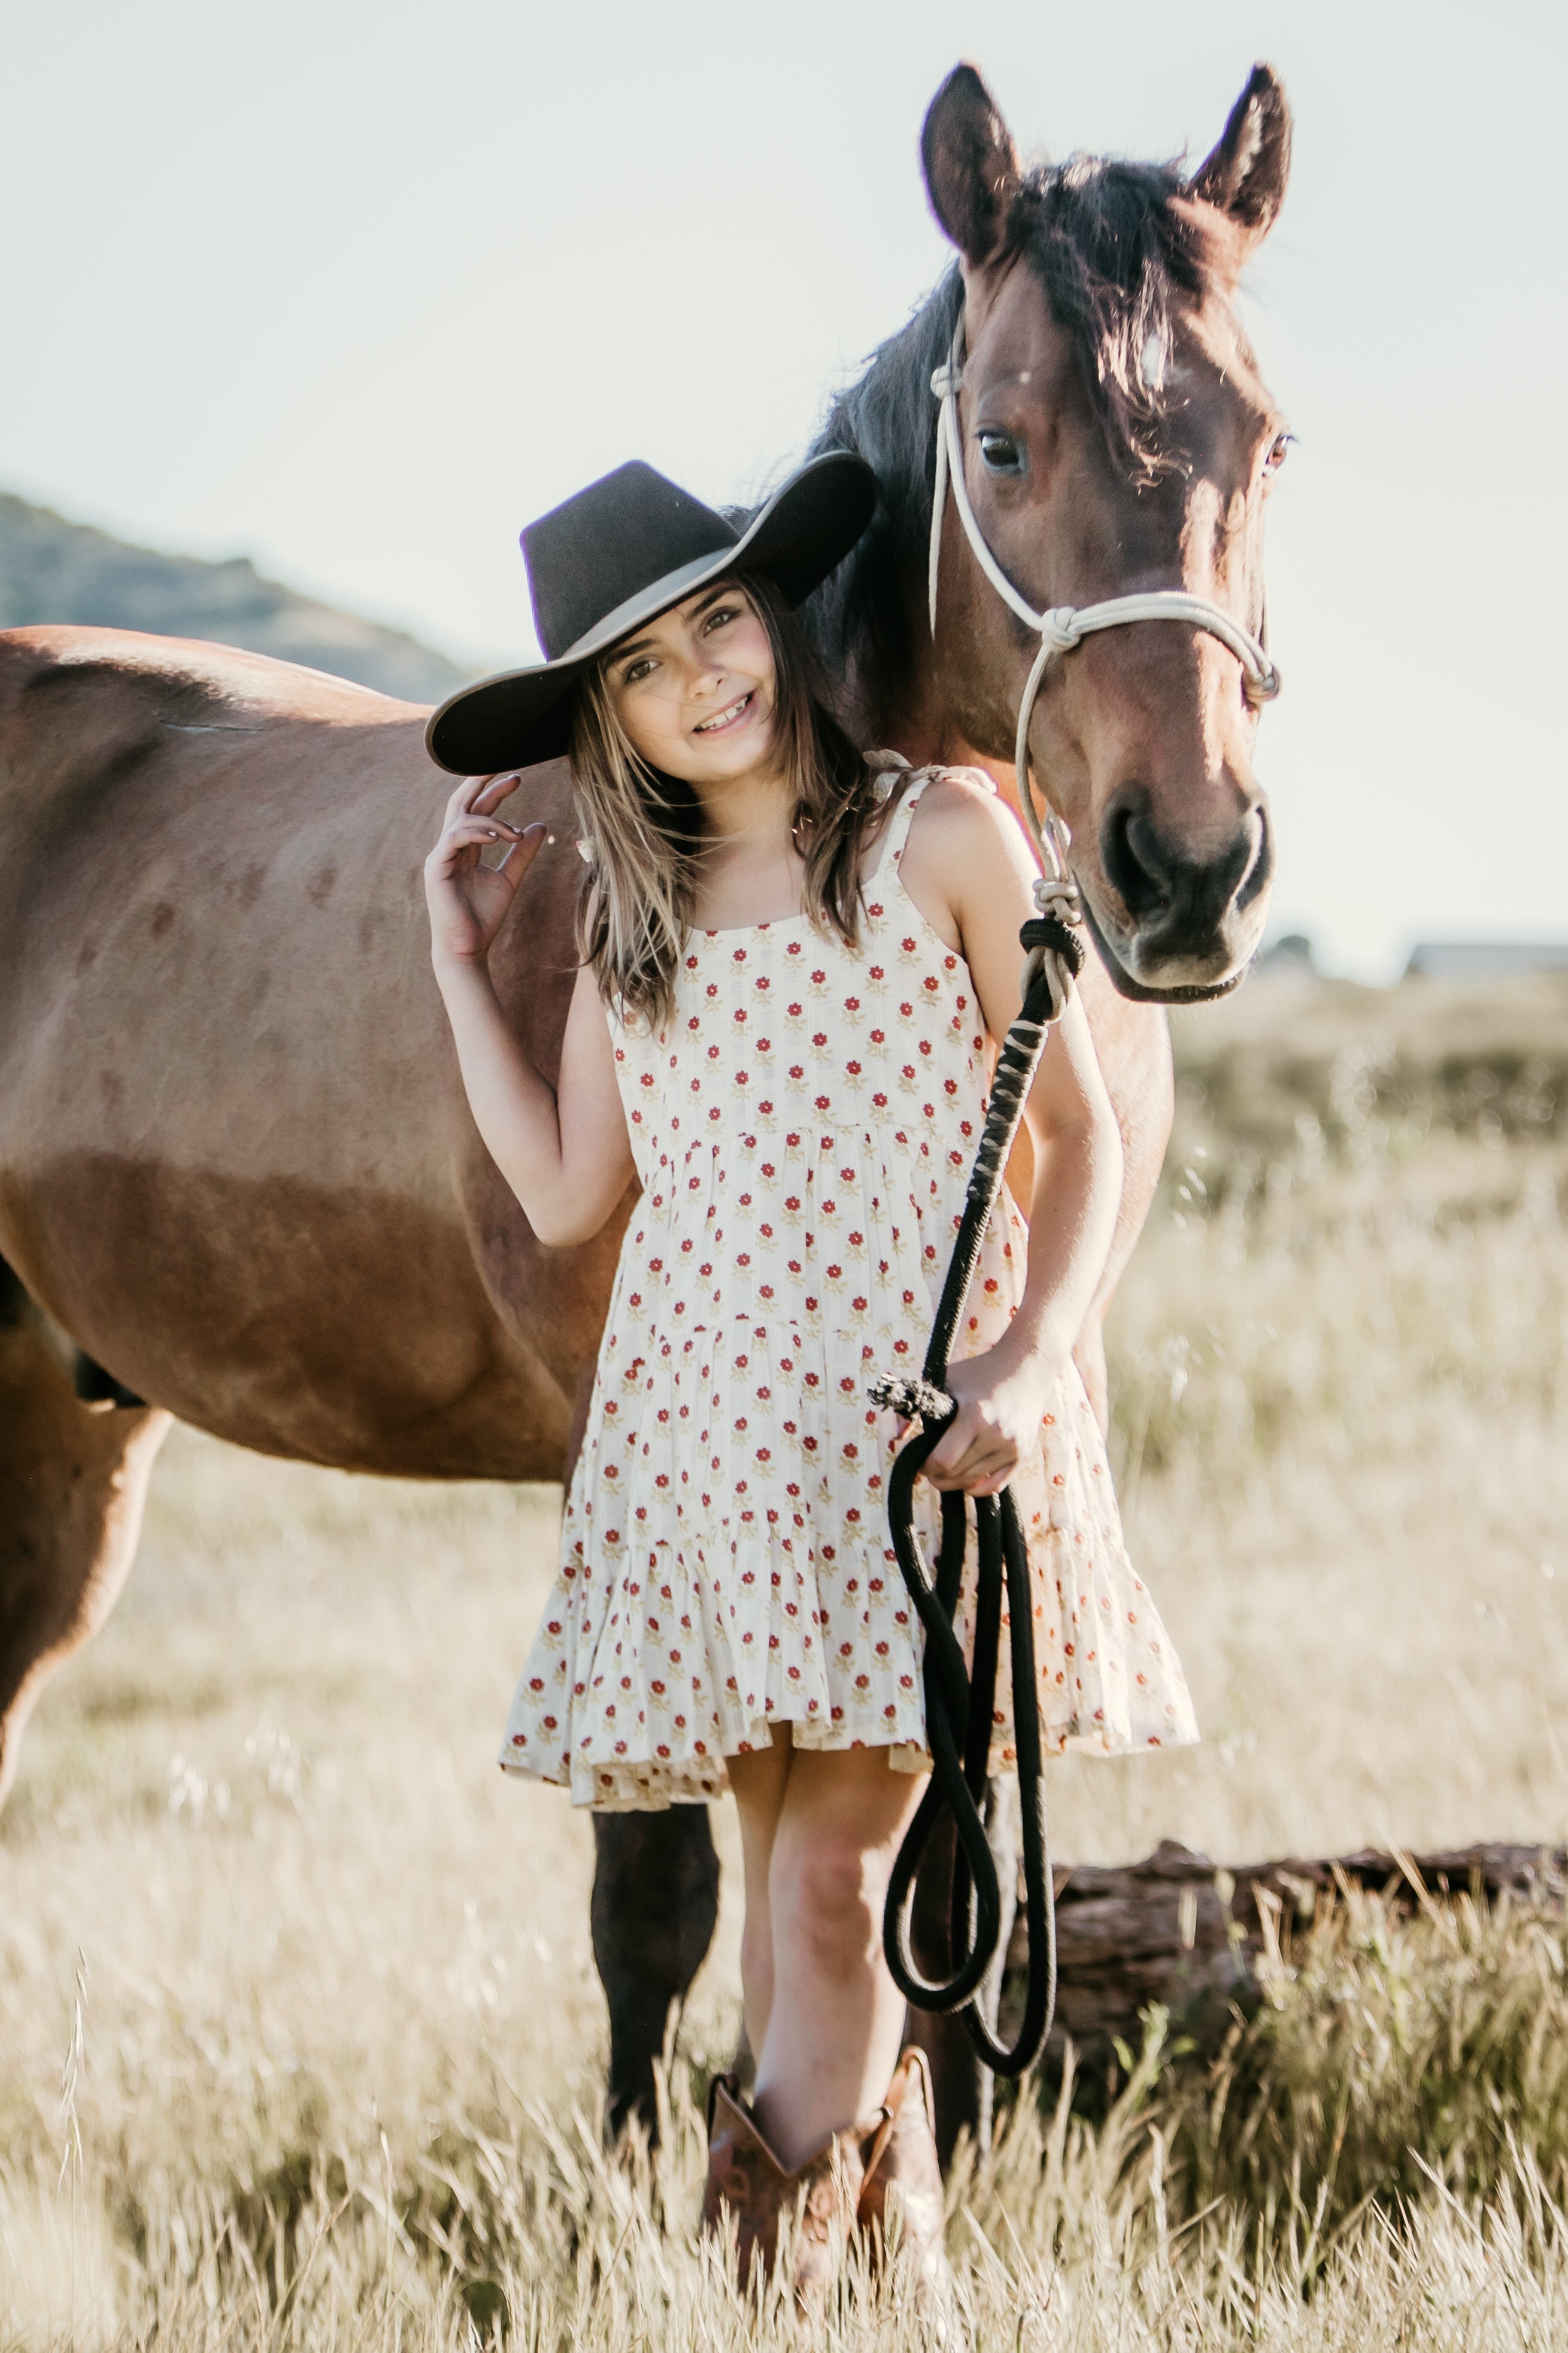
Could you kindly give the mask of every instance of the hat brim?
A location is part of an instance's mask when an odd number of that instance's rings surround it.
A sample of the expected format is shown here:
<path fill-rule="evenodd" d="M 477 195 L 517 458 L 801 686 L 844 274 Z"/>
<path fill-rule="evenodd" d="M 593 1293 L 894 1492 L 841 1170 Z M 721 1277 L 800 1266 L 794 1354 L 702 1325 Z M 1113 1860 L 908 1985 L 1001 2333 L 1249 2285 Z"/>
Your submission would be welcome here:
<path fill-rule="evenodd" d="M 435 764 L 457 776 L 476 776 L 537 765 L 566 754 L 571 741 L 573 687 L 587 666 L 631 632 L 716 580 L 741 570 L 760 571 L 773 579 L 792 607 L 801 604 L 849 553 L 869 522 L 876 501 L 876 478 L 868 465 L 853 452 L 826 451 L 805 464 L 767 501 L 738 541 L 717 548 L 664 576 L 618 607 L 555 659 L 493 676 L 457 691 L 433 713 L 426 731 L 426 748 Z"/>

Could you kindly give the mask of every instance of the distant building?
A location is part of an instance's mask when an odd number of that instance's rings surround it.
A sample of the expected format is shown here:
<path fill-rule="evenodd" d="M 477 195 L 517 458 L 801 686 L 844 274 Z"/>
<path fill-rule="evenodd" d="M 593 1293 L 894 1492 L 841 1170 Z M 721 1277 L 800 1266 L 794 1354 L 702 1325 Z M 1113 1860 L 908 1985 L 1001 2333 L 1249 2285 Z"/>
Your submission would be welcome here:
<path fill-rule="evenodd" d="M 1310 938 L 1299 933 L 1289 933 L 1266 944 L 1254 957 L 1251 967 L 1252 976 L 1274 979 L 1316 980 L 1319 976 Z"/>
<path fill-rule="evenodd" d="M 1568 970 L 1568 940 L 1552 943 L 1427 942 L 1415 944 L 1405 969 L 1405 977 L 1424 977 L 1450 982 L 1473 982 Z"/>

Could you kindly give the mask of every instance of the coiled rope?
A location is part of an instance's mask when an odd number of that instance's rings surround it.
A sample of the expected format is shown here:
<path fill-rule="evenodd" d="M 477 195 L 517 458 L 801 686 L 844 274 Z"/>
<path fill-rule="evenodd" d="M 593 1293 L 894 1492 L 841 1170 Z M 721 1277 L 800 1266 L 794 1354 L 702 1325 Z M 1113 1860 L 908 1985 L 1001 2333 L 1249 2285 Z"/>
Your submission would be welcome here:
<path fill-rule="evenodd" d="M 953 1622 L 963 1584 L 970 1499 L 952 1492 L 941 1496 L 942 1539 L 934 1575 L 925 1558 L 914 1522 L 915 1481 L 957 1413 L 944 1383 L 981 1247 L 1045 1042 L 1083 962 L 1078 893 L 1065 875 L 1036 884 L 1037 916 L 1024 925 L 1023 1003 L 998 1055 L 987 1113 L 921 1377 L 882 1377 L 870 1386 L 871 1399 L 922 1425 L 896 1456 L 889 1482 L 889 1524 L 901 1574 L 925 1632 L 923 1686 L 932 1776 L 892 1869 L 884 1923 L 884 1947 L 891 1974 L 907 2001 L 930 2011 L 963 2013 L 984 2063 L 998 2074 L 1018 2075 L 1034 2064 L 1050 2030 L 1056 1998 L 1055 1914 L 1046 1809 L 1029 1557 L 1013 1493 L 973 1498 L 978 1553 L 973 1651 L 968 1666 Z M 1002 1933 L 1001 1887 L 983 1815 L 1000 1655 L 1003 1593 L 1006 1593 L 1029 1957 L 1023 2021 L 1011 2048 L 999 2042 L 975 1999 L 997 1958 Z M 910 1911 L 921 1862 L 943 1813 L 952 1815 L 955 1841 L 950 1913 L 949 1976 L 930 1980 L 921 1972 L 910 1945 Z"/>

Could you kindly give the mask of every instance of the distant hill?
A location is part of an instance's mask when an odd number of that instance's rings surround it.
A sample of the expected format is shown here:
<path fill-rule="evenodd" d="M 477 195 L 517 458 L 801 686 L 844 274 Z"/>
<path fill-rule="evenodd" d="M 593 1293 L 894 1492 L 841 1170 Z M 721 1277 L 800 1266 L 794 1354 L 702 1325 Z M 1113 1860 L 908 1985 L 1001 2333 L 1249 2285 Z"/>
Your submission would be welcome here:
<path fill-rule="evenodd" d="M 247 557 L 215 563 L 149 551 L 0 492 L 0 628 L 54 622 L 111 627 L 219 642 L 325 670 L 396 697 L 423 703 L 440 702 L 469 675 L 413 637 L 310 600 L 258 575 Z"/>

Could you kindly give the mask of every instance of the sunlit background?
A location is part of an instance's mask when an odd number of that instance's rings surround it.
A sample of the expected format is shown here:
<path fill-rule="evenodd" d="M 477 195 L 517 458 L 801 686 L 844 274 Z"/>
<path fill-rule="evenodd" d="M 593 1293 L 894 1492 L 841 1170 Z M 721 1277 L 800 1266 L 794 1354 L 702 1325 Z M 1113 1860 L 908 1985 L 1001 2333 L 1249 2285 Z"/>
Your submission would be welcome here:
<path fill-rule="evenodd" d="M 1090 8 L 917 0 L 714 5 L 475 0 L 150 0 L 138 9 L 86 1 L 9 14 L 0 192 L 0 487 L 151 545 L 212 556 L 243 553 L 293 586 L 410 629 L 468 665 L 525 657 L 532 641 L 516 533 L 521 522 L 626 456 L 642 454 L 714 501 L 754 493 L 803 448 L 828 391 L 900 321 L 944 265 L 915 164 L 922 109 L 958 56 L 980 62 L 1025 148 L 1203 155 L 1259 54 L 1282 71 L 1297 114 L 1296 175 L 1281 223 L 1253 273 L 1249 324 L 1300 438 L 1272 511 L 1269 618 L 1288 687 L 1261 739 L 1283 844 L 1278 927 L 1308 931 L 1329 968 L 1391 978 L 1415 937 L 1562 937 L 1568 808 L 1561 737 L 1564 473 L 1556 445 L 1565 342 L 1559 227 L 1565 12 L 1542 5 L 1172 5 L 1143 0 Z"/>

